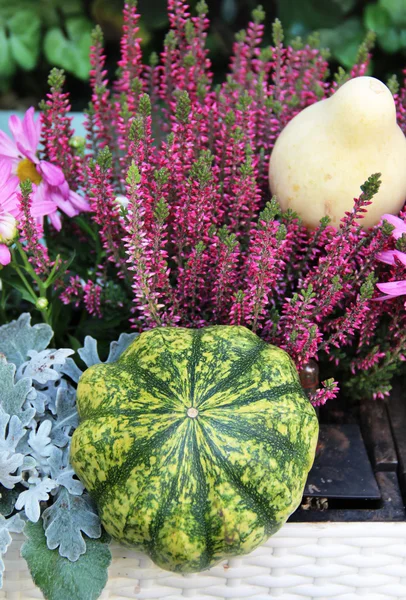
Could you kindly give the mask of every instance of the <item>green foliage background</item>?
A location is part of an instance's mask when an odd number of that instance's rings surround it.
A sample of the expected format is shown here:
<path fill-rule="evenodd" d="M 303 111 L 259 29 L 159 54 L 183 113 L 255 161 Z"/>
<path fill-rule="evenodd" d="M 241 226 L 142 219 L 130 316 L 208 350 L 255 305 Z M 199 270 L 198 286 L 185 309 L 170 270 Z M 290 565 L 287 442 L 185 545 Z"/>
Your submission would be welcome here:
<path fill-rule="evenodd" d="M 119 54 L 119 41 L 121 32 L 123 0 L 0 0 L 0 108 L 21 108 L 39 100 L 46 93 L 48 72 L 52 66 L 62 67 L 69 75 L 68 87 L 73 93 L 74 108 L 83 109 L 88 99 L 88 82 L 90 33 L 96 22 L 102 26 L 108 46 L 109 66 L 112 72 Z M 269 24 L 276 16 L 281 19 L 288 40 L 299 36 L 304 37 L 316 30 L 320 32 L 320 44 L 331 49 L 332 61 L 346 68 L 353 64 L 358 47 L 369 29 L 376 33 L 376 46 L 372 71 L 376 76 L 385 80 L 388 74 L 400 74 L 406 63 L 406 0 L 262 0 Z M 258 0 L 208 0 L 211 29 L 208 41 L 216 75 L 220 80 L 226 68 L 231 51 L 235 33 L 246 26 L 251 12 L 258 4 Z M 139 0 L 139 7 L 142 17 L 140 32 L 146 56 L 153 51 L 160 51 L 168 24 L 165 0 Z M 22 105 L 18 105 L 18 98 L 23 99 Z M 270 25 L 266 34 L 270 36 Z M 192 7 L 197 0 L 191 0 Z"/>

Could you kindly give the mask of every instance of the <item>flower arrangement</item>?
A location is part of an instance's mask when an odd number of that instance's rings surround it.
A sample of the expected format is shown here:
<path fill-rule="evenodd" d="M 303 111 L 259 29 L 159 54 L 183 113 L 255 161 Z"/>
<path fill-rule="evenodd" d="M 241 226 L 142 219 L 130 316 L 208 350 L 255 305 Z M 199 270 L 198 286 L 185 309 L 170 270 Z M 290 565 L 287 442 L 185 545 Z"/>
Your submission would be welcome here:
<path fill-rule="evenodd" d="M 348 74 L 341 69 L 330 81 L 326 51 L 318 49 L 316 36 L 284 46 L 281 23 L 273 23 L 273 46 L 262 49 L 264 10 L 257 8 L 246 30 L 237 35 L 226 81 L 215 85 L 205 44 L 208 26 L 206 2 L 200 1 L 193 16 L 184 0 L 168 0 L 170 27 L 160 58 L 154 54 L 144 66 L 137 32 L 139 17 L 135 1 L 125 3 L 123 36 L 117 79 L 111 84 L 107 77 L 101 30 L 97 28 L 92 39 L 90 76 L 93 95 L 86 116 L 86 140 L 74 135 L 63 72 L 54 68 L 49 78 L 50 90 L 37 121 L 31 108 L 22 120 L 13 116 L 9 122 L 13 139 L 0 131 L 0 204 L 1 320 L 19 319 L 0 328 L 1 377 L 6 389 L 0 414 L 2 441 L 0 474 L 2 515 L 3 541 L 3 553 L 11 541 L 10 532 L 23 530 L 23 519 L 32 522 L 25 530 L 29 538 L 23 554 L 30 563 L 35 580 L 50 598 L 57 597 L 59 581 L 49 582 L 44 571 L 52 563 L 61 574 L 69 561 L 71 573 L 86 587 L 87 560 L 100 567 L 88 598 L 97 598 L 105 582 L 109 555 L 96 513 L 68 463 L 70 436 L 77 423 L 74 388 L 81 372 L 70 357 L 86 333 L 97 331 L 104 350 L 120 328 L 141 330 L 163 325 L 201 327 L 210 324 L 241 324 L 290 353 L 300 371 L 313 359 L 320 361 L 326 379 L 310 399 L 316 406 L 338 395 L 338 380 L 355 395 L 387 396 L 392 376 L 401 368 L 406 353 L 406 213 L 384 215 L 380 224 L 365 231 L 359 224 L 381 183 L 379 172 L 360 184 L 360 195 L 335 229 L 324 216 L 316 230 L 308 231 L 293 210 L 283 211 L 268 189 L 268 162 L 275 140 L 285 125 L 303 108 L 334 93 L 347 79 L 365 74 L 370 61 L 371 37 L 360 46 L 357 61 Z M 401 90 L 393 77 L 389 84 L 395 99 L 400 127 L 406 132 L 406 81 Z M 88 366 L 100 362 L 94 339 L 88 338 L 78 356 Z M 137 333 L 123 334 L 111 349 L 107 360 L 115 360 Z M 28 315 L 18 316 L 31 303 L 45 323 L 31 327 Z M 59 345 L 73 346 L 73 350 L 49 350 L 52 336 Z M 49 557 L 35 565 L 35 553 L 42 551 Z M 41 511 L 44 527 L 38 527 Z"/>
<path fill-rule="evenodd" d="M 41 120 L 35 122 L 31 108 L 21 122 L 16 116 L 9 120 L 14 142 L 2 133 L 0 140 L 3 188 L 1 202 L 4 217 L 1 250 L 3 265 L 11 261 L 9 246 L 15 239 L 13 217 L 18 219 L 19 239 L 14 245 L 12 267 L 23 276 L 23 298 L 35 303 L 49 323 L 61 310 L 60 302 L 117 324 L 117 311 L 137 329 L 160 325 L 201 326 L 214 323 L 246 325 L 270 342 L 287 349 L 300 368 L 311 359 L 332 361 L 354 393 L 388 394 L 391 376 L 403 359 L 405 314 L 401 296 L 404 286 L 403 238 L 389 217 L 367 233 L 358 224 L 380 184 L 379 175 L 372 175 L 338 229 L 331 227 L 325 217 L 315 231 L 307 231 L 293 211 L 282 212 L 268 191 L 267 164 L 277 134 L 301 109 L 332 94 L 346 79 L 365 74 L 370 60 L 370 38 L 361 46 L 357 62 L 348 74 L 342 70 L 329 83 L 326 51 L 317 50 L 315 37 L 283 47 L 283 31 L 278 20 L 273 25 L 273 47 L 261 49 L 264 12 L 258 7 L 248 28 L 237 36 L 226 82 L 214 86 L 205 42 L 208 24 L 206 3 L 198 3 L 196 16 L 191 16 L 187 4 L 179 0 L 169 1 L 170 28 L 160 58 L 152 55 L 149 66 L 143 65 L 137 29 L 139 18 L 135 3 L 126 3 L 118 78 L 111 86 L 107 78 L 101 29 L 95 30 L 91 52 L 92 101 L 86 116 L 87 140 L 75 138 L 71 125 L 68 94 L 63 91 L 64 74 L 55 68 L 50 75 L 50 92 L 42 106 Z M 405 128 L 405 89 L 399 90 L 392 78 L 391 85 L 397 105 L 399 124 Z M 312 400 L 318 405 L 335 396 L 338 386 L 331 378 Z M 86 247 L 68 268 L 73 249 L 69 237 L 78 238 Z M 387 302 L 378 302 L 377 280 Z M 54 233 L 61 228 L 61 212 L 65 214 L 62 238 Z M 16 280 L 5 275 L 3 282 L 15 287 Z M 54 230 L 42 227 L 46 216 L 53 226 Z M 396 222 L 404 224 L 403 212 Z"/>
<path fill-rule="evenodd" d="M 125 4 L 122 52 L 117 80 L 110 86 L 105 69 L 101 29 L 94 32 L 91 54 L 92 101 L 86 118 L 87 140 L 76 139 L 70 124 L 68 94 L 63 91 L 64 73 L 54 69 L 50 77 L 50 91 L 36 123 L 31 108 L 22 121 L 12 116 L 9 125 L 15 141 L 1 133 L 0 154 L 2 169 L 2 263 L 7 264 L 11 258 L 9 247 L 15 240 L 15 217 L 18 221 L 19 239 L 11 268 L 23 275 L 23 296 L 35 303 L 49 321 L 61 309 L 60 302 L 83 308 L 89 315 L 104 318 L 119 308 L 135 328 L 169 325 L 201 326 L 211 323 L 246 325 L 270 342 L 287 349 L 300 368 L 312 358 L 327 359 L 351 373 L 350 385 L 362 393 L 387 394 L 392 373 L 404 356 L 404 308 L 400 297 L 405 268 L 401 260 L 402 236 L 392 236 L 389 219 L 365 233 L 358 223 L 380 184 L 379 175 L 372 175 L 337 231 L 323 218 L 317 230 L 308 232 L 293 211 L 281 212 L 276 199 L 269 196 L 266 172 L 270 153 L 278 133 L 301 109 L 333 93 L 348 78 L 365 74 L 370 60 L 370 38 L 361 46 L 356 64 L 348 75 L 341 70 L 329 83 L 326 51 L 317 50 L 314 36 L 305 44 L 300 39 L 285 49 L 280 22 L 273 23 L 273 47 L 261 49 L 264 12 L 258 7 L 248 28 L 237 36 L 226 82 L 214 87 L 205 41 L 208 25 L 206 3 L 200 2 L 193 17 L 184 1 L 169 1 L 170 28 L 160 59 L 153 54 L 149 66 L 143 66 L 137 29 L 139 18 L 135 3 Z M 79 235 L 93 261 L 81 256 L 67 269 L 72 248 L 63 247 L 70 235 Z M 405 90 L 399 91 L 392 80 L 400 125 L 404 126 Z M 331 379 L 313 401 L 321 404 L 338 390 Z M 45 216 L 57 231 L 61 229 L 61 211 L 72 220 L 65 219 L 62 239 L 43 224 Z M 376 282 L 387 277 L 390 281 L 379 284 L 391 302 L 377 303 Z M 314 302 L 323 289 L 323 302 Z M 14 278 L 3 282 L 16 286 Z"/>

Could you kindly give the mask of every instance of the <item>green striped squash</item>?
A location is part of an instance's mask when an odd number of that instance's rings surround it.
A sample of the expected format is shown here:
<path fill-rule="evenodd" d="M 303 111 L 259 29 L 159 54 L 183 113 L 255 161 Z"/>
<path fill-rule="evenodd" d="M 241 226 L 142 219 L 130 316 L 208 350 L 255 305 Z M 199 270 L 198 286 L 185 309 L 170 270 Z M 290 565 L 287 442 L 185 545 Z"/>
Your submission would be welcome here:
<path fill-rule="evenodd" d="M 249 553 L 277 531 L 299 504 L 308 472 L 313 462 L 318 432 L 318 423 L 315 412 L 301 388 L 295 366 L 289 356 L 282 350 L 266 343 L 246 328 L 237 326 L 213 326 L 201 329 L 157 328 L 141 334 L 114 364 L 97 364 L 85 371 L 79 382 L 77 396 L 80 424 L 74 434 L 71 447 L 71 461 L 76 472 L 96 502 L 104 528 L 116 539 L 146 552 L 156 564 L 167 570 L 179 572 L 199 572 L 228 557 Z"/>

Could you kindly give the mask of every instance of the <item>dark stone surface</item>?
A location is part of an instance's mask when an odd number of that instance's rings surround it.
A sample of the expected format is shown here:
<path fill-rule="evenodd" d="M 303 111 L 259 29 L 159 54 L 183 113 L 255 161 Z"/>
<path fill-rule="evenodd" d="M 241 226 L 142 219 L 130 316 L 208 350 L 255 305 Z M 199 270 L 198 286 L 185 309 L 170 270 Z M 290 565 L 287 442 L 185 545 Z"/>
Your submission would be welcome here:
<path fill-rule="evenodd" d="M 330 409 L 327 404 L 320 413 L 321 423 L 319 441 L 314 465 L 309 475 L 301 507 L 291 515 L 289 521 L 297 522 L 356 521 L 406 521 L 405 503 L 406 499 L 406 379 L 397 382 L 387 401 L 371 400 L 362 401 L 357 409 L 349 399 L 345 406 L 333 402 Z M 346 413 L 347 404 L 352 409 Z"/>
<path fill-rule="evenodd" d="M 376 479 L 380 489 L 382 497 L 380 502 L 376 505 L 375 503 L 364 503 L 363 507 L 359 508 L 354 501 L 328 501 L 328 508 L 322 509 L 318 508 L 321 499 L 314 499 L 310 502 L 304 497 L 304 504 L 291 515 L 288 522 L 357 522 L 406 521 L 406 515 L 405 508 L 396 473 L 392 472 L 377 472 Z"/>
<path fill-rule="evenodd" d="M 375 472 L 380 471 L 389 471 L 396 472 L 398 468 L 398 460 L 387 411 L 387 402 L 379 399 L 375 400 L 371 398 L 362 401 L 360 407 L 360 420 L 363 437 Z"/>
<path fill-rule="evenodd" d="M 304 493 L 305 497 L 313 498 L 320 497 L 334 499 L 377 501 L 381 500 L 381 494 L 370 463 L 361 434 L 359 426 L 354 424 L 346 425 L 321 425 L 319 438 L 314 466 L 310 472 Z"/>
<path fill-rule="evenodd" d="M 387 405 L 394 440 L 398 459 L 398 472 L 399 482 L 406 502 L 406 390 L 406 380 L 404 379 L 395 383 L 393 391 Z"/>

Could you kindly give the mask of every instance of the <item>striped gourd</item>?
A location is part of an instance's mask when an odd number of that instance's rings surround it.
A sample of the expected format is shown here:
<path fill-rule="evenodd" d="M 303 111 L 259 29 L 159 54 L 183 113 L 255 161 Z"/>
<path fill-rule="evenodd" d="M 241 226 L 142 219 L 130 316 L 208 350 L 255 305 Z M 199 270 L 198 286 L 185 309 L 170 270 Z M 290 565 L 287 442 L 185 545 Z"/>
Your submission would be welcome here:
<path fill-rule="evenodd" d="M 146 552 L 156 564 L 167 570 L 183 572 L 200 571 L 227 557 L 248 553 L 277 531 L 300 502 L 306 478 L 313 461 L 318 431 L 318 422 L 314 410 L 301 388 L 294 364 L 285 352 L 266 343 L 243 326 L 214 326 L 201 329 L 157 328 L 141 334 L 115 363 L 94 365 L 85 372 L 79 381 L 77 397 L 80 424 L 72 439 L 71 460 L 76 472 L 97 503 L 104 527 L 115 538 Z"/>

